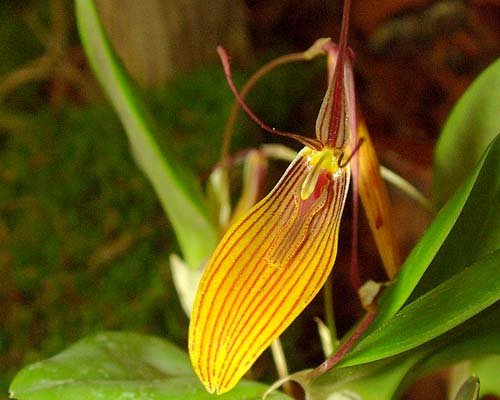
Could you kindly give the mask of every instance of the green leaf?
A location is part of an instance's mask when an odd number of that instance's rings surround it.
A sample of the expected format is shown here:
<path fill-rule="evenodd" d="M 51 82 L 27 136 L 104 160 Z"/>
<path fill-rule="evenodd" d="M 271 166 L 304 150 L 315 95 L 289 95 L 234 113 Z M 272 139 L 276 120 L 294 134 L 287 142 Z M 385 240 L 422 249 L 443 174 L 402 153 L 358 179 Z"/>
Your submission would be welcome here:
<path fill-rule="evenodd" d="M 471 318 L 494 303 L 500 300 L 500 249 L 465 269 L 460 273 L 441 284 L 402 309 L 393 317 L 375 330 L 358 344 L 339 364 L 346 366 L 366 363 L 395 355 L 419 346 L 439 336 Z"/>
<path fill-rule="evenodd" d="M 444 206 L 431 226 L 408 258 L 395 283 L 388 290 L 381 300 L 380 312 L 371 327 L 337 367 L 323 376 L 328 381 L 327 390 L 332 389 L 332 381 L 343 390 L 352 390 L 370 397 L 370 387 L 385 381 L 384 391 L 388 398 L 401 389 L 400 380 L 421 370 L 418 366 L 433 351 L 448 347 L 448 340 L 456 341 L 456 332 L 461 332 L 466 327 L 472 326 L 472 332 L 480 329 L 477 314 L 482 315 L 481 311 L 500 299 L 500 287 L 498 281 L 500 277 L 500 243 L 489 239 L 498 237 L 498 232 L 485 229 L 494 225 L 492 216 L 496 215 L 500 190 L 500 135 L 489 147 L 477 168 L 451 200 Z M 478 349 L 473 347 L 468 352 L 441 352 L 441 358 L 437 357 L 440 366 L 453 362 L 452 355 L 457 356 L 457 362 Z M 428 275 L 430 265 L 441 268 L 440 275 L 433 271 L 432 284 L 422 287 L 418 296 L 410 297 L 420 280 Z M 344 374 L 352 381 L 349 385 L 341 380 L 333 374 Z M 378 373 L 373 371 L 373 364 L 387 363 Z M 500 320 L 500 309 L 494 308 L 494 320 Z M 447 254 L 455 261 L 456 266 L 447 262 Z M 457 259 L 451 257 L 454 251 L 462 255 Z M 496 250 L 484 256 L 485 250 L 490 248 Z M 467 223 L 478 225 L 468 229 Z M 463 243 L 464 239 L 475 243 Z M 319 391 L 325 393 L 324 388 Z"/>
<path fill-rule="evenodd" d="M 458 273 L 469 264 L 481 257 L 500 248 L 500 137 L 499 135 L 488 149 L 487 156 L 481 164 L 481 169 L 465 204 L 451 231 L 410 297 L 410 302 L 440 283 Z"/>
<path fill-rule="evenodd" d="M 137 162 L 152 184 L 168 217 L 171 222 L 183 253 L 184 258 L 191 267 L 196 268 L 212 253 L 217 241 L 217 232 L 210 220 L 196 178 L 186 167 L 182 168 L 172 151 L 173 143 L 163 144 L 157 127 L 135 84 L 128 76 L 113 50 L 107 38 L 93 0 L 75 0 L 77 24 L 84 48 L 91 65 L 100 83 L 116 110 L 124 126 Z"/>
<path fill-rule="evenodd" d="M 371 363 L 341 368 L 336 368 L 330 371 L 308 384 L 304 384 L 304 388 L 307 394 L 307 398 L 314 400 L 331 399 L 351 399 L 375 400 L 382 399 L 392 399 L 400 386 L 401 381 L 422 357 L 426 353 L 420 352 L 414 352 L 405 357 L 394 357 Z"/>
<path fill-rule="evenodd" d="M 500 299 L 500 286 L 497 282 L 500 278 L 500 153 L 500 134 L 488 148 L 476 168 L 462 186 L 440 211 L 436 219 L 406 261 L 395 283 L 389 287 L 380 302 L 380 311 L 371 327 L 338 366 L 312 383 L 309 395 L 315 398 L 327 397 L 334 391 L 353 392 L 362 395 L 363 399 L 382 398 L 391 398 L 398 393 L 421 372 L 452 363 L 488 350 L 494 353 L 500 353 L 500 349 L 491 348 L 488 337 L 477 338 L 474 333 L 482 329 L 488 332 L 488 325 L 481 325 L 482 310 Z M 450 346 L 467 326 L 468 330 L 460 349 Z M 495 320 L 500 320 L 500 309 L 490 306 Z M 495 337 L 496 344 L 500 337 Z"/>
<path fill-rule="evenodd" d="M 482 369 L 475 367 L 475 360 L 496 361 L 498 366 L 500 351 L 500 303 L 497 303 L 475 317 L 446 334 L 421 347 L 425 348 L 433 348 L 433 351 L 428 353 L 405 378 L 401 384 L 402 390 L 421 377 L 464 360 L 469 360 L 469 374 L 476 374 L 482 381 L 481 394 L 498 394 L 500 390 L 498 383 L 498 373 L 491 373 L 499 370 L 495 367 L 491 371 L 486 368 L 496 365 L 486 362 Z M 420 347 L 415 351 L 420 351 Z"/>
<path fill-rule="evenodd" d="M 500 120 L 499 116 L 500 102 L 500 59 L 498 59 L 477 78 L 457 103 L 445 124 L 436 147 L 434 162 L 434 177 L 433 182 L 435 203 L 439 208 L 447 200 L 464 180 L 475 166 L 487 146 L 500 131 Z"/>
<path fill-rule="evenodd" d="M 494 305 L 465 323 L 441 336 L 414 349 L 398 355 L 369 363 L 346 367 L 336 367 L 310 382 L 305 381 L 301 382 L 309 398 L 316 400 L 331 398 L 333 394 L 345 393 L 353 393 L 365 400 L 392 399 L 398 399 L 410 385 L 423 376 L 469 358 L 483 359 L 484 355 L 489 355 L 488 359 L 494 355 L 500 354 L 500 302 Z M 469 373 L 475 373 L 479 375 L 480 371 L 472 368 Z M 493 382 L 498 381 L 496 376 Z M 489 393 L 484 390 L 483 394 Z"/>
<path fill-rule="evenodd" d="M 440 211 L 431 225 L 406 260 L 394 284 L 387 289 L 380 302 L 380 311 L 369 330 L 373 330 L 392 317 L 407 301 L 417 285 L 422 280 L 412 299 L 426 292 L 475 261 L 479 257 L 500 248 L 500 134 L 488 148 L 477 167 L 461 187 Z M 427 275 L 430 265 L 432 274 Z"/>
<path fill-rule="evenodd" d="M 19 400 L 42 400 L 65 399 L 77 400 L 110 399 L 146 399 L 150 400 L 161 399 L 206 399 L 210 398 L 233 399 L 259 399 L 266 389 L 265 385 L 249 382 L 243 382 L 232 391 L 220 397 L 208 393 L 197 379 L 190 365 L 188 357 L 184 352 L 167 342 L 158 338 L 131 333 L 105 332 L 83 339 L 61 353 L 49 359 L 26 367 L 18 373 L 10 387 L 10 396 Z M 272 397 L 276 399 L 287 399 L 285 395 L 276 392 Z"/>

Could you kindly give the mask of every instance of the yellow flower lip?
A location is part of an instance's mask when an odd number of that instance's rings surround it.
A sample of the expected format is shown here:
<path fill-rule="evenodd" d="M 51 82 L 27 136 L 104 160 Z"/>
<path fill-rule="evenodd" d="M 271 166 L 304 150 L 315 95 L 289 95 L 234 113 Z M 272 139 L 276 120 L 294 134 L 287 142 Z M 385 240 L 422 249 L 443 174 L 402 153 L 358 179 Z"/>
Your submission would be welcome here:
<path fill-rule="evenodd" d="M 338 176 L 320 167 L 312 193 L 305 201 L 301 199 L 302 186 L 311 170 L 308 158 L 314 150 L 306 147 L 298 154 L 274 189 L 248 212 L 232 225 L 222 239 L 211 258 L 200 283 L 192 314 L 189 336 L 189 351 L 194 370 L 210 392 L 223 393 L 231 389 L 273 340 L 283 332 L 319 291 L 330 273 L 336 256 L 339 224 L 346 198 L 350 175 L 349 167 L 337 171 Z"/>
<path fill-rule="evenodd" d="M 321 150 L 316 150 L 310 149 L 304 154 L 307 156 L 307 160 L 309 171 L 303 184 L 301 190 L 301 199 L 304 201 L 309 198 L 317 187 L 318 180 L 321 175 L 321 171 L 325 171 L 331 174 L 333 178 L 337 178 L 341 170 L 339 166 L 339 158 L 341 153 L 338 149 L 333 150 L 325 147 Z"/>
<path fill-rule="evenodd" d="M 344 150 L 349 144 L 349 132 L 348 101 L 345 84 L 345 59 L 349 57 L 346 50 L 350 0 L 345 0 L 337 65 L 330 81 L 317 118 L 315 139 L 274 129 L 262 122 L 245 103 L 231 78 L 228 56 L 222 47 L 218 50 L 229 85 L 240 105 L 254 121 L 266 131 L 295 139 L 306 145 L 297 155 L 273 190 L 231 226 L 221 240 L 208 263 L 200 283 L 194 305 L 189 330 L 189 352 L 194 370 L 209 392 L 224 393 L 233 388 L 260 355 L 292 322 L 320 290 L 332 270 L 337 252 L 339 226 L 347 195 L 350 178 L 350 165 L 340 165 Z"/>
<path fill-rule="evenodd" d="M 339 159 L 342 152 L 338 149 L 332 149 L 325 147 L 320 150 L 316 150 L 310 149 L 310 154 L 308 160 L 313 166 L 320 164 L 322 168 L 331 173 L 336 173 L 340 169 L 339 164 Z"/>

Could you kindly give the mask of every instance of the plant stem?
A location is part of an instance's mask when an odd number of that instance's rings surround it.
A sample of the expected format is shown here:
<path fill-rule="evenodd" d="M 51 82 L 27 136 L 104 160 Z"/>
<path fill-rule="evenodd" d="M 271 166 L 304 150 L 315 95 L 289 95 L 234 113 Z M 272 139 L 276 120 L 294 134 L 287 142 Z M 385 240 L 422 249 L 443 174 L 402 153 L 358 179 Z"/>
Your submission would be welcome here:
<path fill-rule="evenodd" d="M 289 374 L 286 359 L 281 342 L 279 337 L 273 341 L 271 345 L 271 349 L 278 376 L 280 380 L 287 378 Z M 286 382 L 283 384 L 283 388 L 286 393 L 292 396 L 293 394 L 292 388 L 290 382 Z"/>
<path fill-rule="evenodd" d="M 341 345 L 333 355 L 312 371 L 311 370 L 310 377 L 313 379 L 321 375 L 332 368 L 342 360 L 342 359 L 353 346 L 359 338 L 366 330 L 372 323 L 377 311 L 373 310 L 369 310 L 354 331 L 350 337 Z"/>
<path fill-rule="evenodd" d="M 325 313 L 325 321 L 330 333 L 330 337 L 332 346 L 334 346 L 337 341 L 337 335 L 335 319 L 334 311 L 333 290 L 333 280 L 332 275 L 328 278 L 323 290 L 324 305 Z"/>
<path fill-rule="evenodd" d="M 425 197 L 418 189 L 409 182 L 399 175 L 393 171 L 381 165 L 380 168 L 380 172 L 383 178 L 388 182 L 402 191 L 419 204 L 426 210 L 434 214 L 435 210 L 430 200 Z"/>

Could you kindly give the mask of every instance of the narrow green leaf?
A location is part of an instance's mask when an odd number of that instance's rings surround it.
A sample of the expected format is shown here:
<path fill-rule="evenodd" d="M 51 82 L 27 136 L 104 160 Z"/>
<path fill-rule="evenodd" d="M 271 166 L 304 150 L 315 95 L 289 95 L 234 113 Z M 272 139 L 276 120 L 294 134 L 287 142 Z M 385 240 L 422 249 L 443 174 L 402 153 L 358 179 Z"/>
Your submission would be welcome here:
<path fill-rule="evenodd" d="M 490 146 L 468 179 L 440 211 L 436 219 L 408 258 L 395 282 L 382 298 L 379 314 L 365 336 L 337 367 L 312 383 L 310 395 L 314 394 L 321 398 L 339 390 L 350 391 L 362 395 L 364 399 L 378 398 L 370 390 L 379 385 L 384 387 L 383 395 L 390 399 L 406 387 L 400 380 L 410 381 L 421 371 L 420 364 L 426 368 L 446 365 L 487 349 L 496 351 L 487 346 L 488 338 L 479 343 L 475 337 L 470 340 L 464 339 L 467 351 L 457 352 L 449 346 L 447 340 L 454 340 L 466 325 L 473 332 L 481 329 L 476 318 L 471 318 L 500 298 L 500 286 L 491 280 L 499 280 L 500 245 L 500 134 Z M 421 361 L 434 352 L 440 356 L 430 358 L 435 362 L 426 363 Z M 373 371 L 373 364 L 386 363 L 380 371 Z M 495 309 L 495 318 L 500 320 L 500 313 Z M 473 264 L 477 259 L 491 253 Z"/>
<path fill-rule="evenodd" d="M 408 301 L 412 301 L 447 279 L 458 273 L 465 267 L 481 257 L 500 248 L 500 136 L 498 136 L 489 148 L 483 163 L 465 204 L 450 233 L 427 269 Z"/>
<path fill-rule="evenodd" d="M 434 163 L 434 201 L 438 207 L 445 203 L 473 169 L 487 146 L 500 131 L 500 120 L 499 116 L 500 104 L 500 58 L 483 72 L 472 84 L 457 103 L 446 122 L 436 147 Z"/>
<path fill-rule="evenodd" d="M 480 329 L 475 318 L 464 322 L 500 298 L 500 288 L 497 282 L 491 282 L 500 279 L 500 249 L 470 266 L 463 263 L 468 260 L 470 265 L 480 255 L 484 255 L 486 249 L 500 248 L 495 240 L 483 240 L 484 236 L 498 237 L 498 231 L 485 229 L 494 225 L 492 216 L 496 215 L 500 189 L 500 135 L 490 146 L 477 168 L 462 187 L 440 212 L 433 224 L 409 257 L 395 283 L 388 290 L 381 302 L 381 311 L 365 336 L 335 369 L 323 376 L 329 381 L 327 391 L 335 387 L 355 389 L 360 393 L 366 393 L 367 399 L 371 399 L 369 387 L 364 382 L 381 382 L 388 376 L 386 393 L 396 393 L 398 379 L 402 379 L 414 367 L 401 353 L 413 358 L 413 351 L 419 351 L 418 361 L 436 348 L 435 340 L 439 348 L 448 346 L 444 332 L 460 332 L 463 326 L 472 325 L 475 330 Z M 408 299 L 418 283 L 438 254 L 442 270 L 440 276 L 420 294 L 410 303 Z M 354 378 L 356 374 L 366 374 L 365 366 L 369 371 L 374 360 L 390 360 L 395 357 L 400 357 L 394 366 L 387 365 L 382 373 L 368 374 L 362 379 Z M 445 353 L 438 365 L 451 364 L 451 354 L 457 356 L 456 362 L 467 356 L 466 352 Z M 339 383 L 335 374 L 346 374 L 353 380 L 352 384 Z M 457 251 L 461 256 L 453 259 L 457 265 L 448 264 L 445 255 Z M 478 225 L 467 230 L 467 222 Z M 500 321 L 500 311 L 496 310 L 495 318 Z M 397 313 L 408 300 L 410 304 Z M 463 243 L 464 239 L 475 243 Z M 326 394 L 325 387 L 319 391 Z M 483 344 L 481 350 L 488 348 Z"/>
<path fill-rule="evenodd" d="M 460 273 L 441 284 L 402 309 L 392 318 L 375 330 L 358 344 L 345 358 L 339 365 L 347 366 L 365 363 L 392 356 L 414 348 L 439 336 L 471 318 L 489 306 L 500 300 L 500 250 L 497 250 L 465 269 Z"/>
<path fill-rule="evenodd" d="M 192 268 L 198 267 L 214 249 L 217 239 L 217 233 L 208 216 L 196 179 L 190 171 L 185 168 L 181 168 L 172 151 L 173 144 L 162 145 L 158 130 L 148 109 L 143 101 L 139 90 L 127 74 L 110 45 L 98 15 L 96 7 L 92 0 L 75 0 L 77 24 L 84 48 L 91 65 L 105 92 L 114 106 L 124 126 L 137 162 L 151 182 L 174 229 L 185 259 Z"/>
<path fill-rule="evenodd" d="M 19 400 L 53 400 L 60 399 L 83 400 L 106 399 L 155 400 L 184 399 L 189 398 L 194 400 L 214 398 L 229 399 L 259 399 L 266 390 L 266 385 L 243 381 L 236 389 L 221 397 L 209 394 L 198 381 L 190 365 L 187 354 L 171 344 L 158 338 L 130 333 L 107 332 L 83 339 L 61 353 L 51 358 L 26 367 L 18 373 L 10 387 L 10 396 Z M 278 399 L 288 399 L 284 394 L 276 393 L 271 398 Z"/>
<path fill-rule="evenodd" d="M 492 251 L 499 247 L 500 239 L 500 230 L 490 230 L 494 226 L 500 225 L 500 218 L 497 220 L 493 217 L 499 213 L 500 209 L 497 205 L 500 200 L 500 134 L 488 148 L 476 169 L 461 187 L 440 211 L 431 225 L 408 257 L 396 279 L 395 283 L 387 289 L 380 302 L 380 310 L 369 331 L 373 330 L 392 317 L 406 302 L 439 252 L 443 253 L 439 263 L 436 263 L 436 268 L 440 267 L 441 280 L 432 280 L 424 285 L 425 289 L 430 289 L 464 267 L 464 262 L 472 263 L 478 255 L 486 254 L 486 249 Z M 466 256 L 457 259 L 457 265 L 450 265 L 444 255 L 450 255 L 454 261 L 453 251 Z M 464 216 L 457 228 L 455 226 L 462 213 Z M 447 238 L 454 229 L 453 241 Z M 474 220 L 468 219 L 472 212 Z M 422 289 L 419 294 L 426 293 Z M 470 251 L 475 246 L 475 252 Z M 447 247 L 442 249 L 446 242 Z"/>
<path fill-rule="evenodd" d="M 392 399 L 397 392 L 402 380 L 426 353 L 424 352 L 413 352 L 405 357 L 395 357 L 366 364 L 334 369 L 314 380 L 309 384 L 304 386 L 308 398 L 312 400 L 335 399 L 335 398 L 344 399 L 360 399 L 367 400 Z"/>
<path fill-rule="evenodd" d="M 421 377 L 464 360 L 469 360 L 469 373 L 477 375 L 483 382 L 481 391 L 482 395 L 489 394 L 500 394 L 500 387 L 498 383 L 498 363 L 500 359 L 500 303 L 497 303 L 475 317 L 446 334 L 423 346 L 423 348 L 434 349 L 412 369 L 402 382 L 400 391 Z M 481 369 L 481 360 L 486 362 Z M 415 350 L 420 351 L 421 347 Z"/>
<path fill-rule="evenodd" d="M 368 363 L 345 367 L 340 366 L 329 371 L 317 378 L 309 382 L 302 382 L 308 398 L 315 400 L 331 398 L 334 394 L 349 393 L 359 396 L 364 400 L 393 399 L 399 399 L 410 385 L 423 376 L 458 362 L 472 358 L 481 359 L 485 355 L 500 354 L 500 303 L 496 303 L 467 322 L 427 343 L 414 349 L 395 356 Z M 476 373 L 479 377 L 480 370 L 470 369 L 471 373 Z"/>

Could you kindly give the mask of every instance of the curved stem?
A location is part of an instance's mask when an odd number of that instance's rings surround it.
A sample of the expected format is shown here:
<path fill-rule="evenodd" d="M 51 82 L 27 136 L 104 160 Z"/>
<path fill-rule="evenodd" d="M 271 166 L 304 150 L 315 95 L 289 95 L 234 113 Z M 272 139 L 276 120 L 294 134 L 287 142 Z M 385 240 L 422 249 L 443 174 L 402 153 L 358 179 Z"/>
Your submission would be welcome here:
<path fill-rule="evenodd" d="M 224 48 L 218 45 L 217 51 L 223 66 L 227 81 L 240 106 L 241 106 L 250 118 L 263 129 L 268 132 L 282 136 L 294 139 L 306 146 L 319 150 L 323 147 L 323 144 L 317 139 L 305 137 L 296 133 L 282 131 L 268 125 L 258 118 L 241 96 L 232 79 L 229 58 Z"/>
<path fill-rule="evenodd" d="M 287 378 L 289 374 L 286 360 L 280 338 L 278 337 L 272 342 L 271 346 L 271 350 L 276 368 L 278 376 L 280 380 Z M 287 394 L 292 395 L 292 388 L 290 382 L 286 382 L 282 385 L 284 390 Z"/>
<path fill-rule="evenodd" d="M 381 176 L 388 182 L 399 189 L 406 194 L 420 205 L 426 210 L 433 214 L 436 212 L 430 200 L 424 195 L 413 185 L 402 177 L 393 171 L 388 168 L 381 165 L 380 170 Z"/>
<path fill-rule="evenodd" d="M 351 335 L 336 351 L 331 357 L 326 360 L 316 368 L 310 372 L 310 378 L 315 378 L 319 376 L 332 368 L 342 360 L 342 359 L 354 345 L 360 337 L 372 323 L 376 315 L 377 311 L 375 310 L 369 310 Z"/>
<path fill-rule="evenodd" d="M 337 332 L 336 327 L 334 310 L 333 289 L 333 282 L 331 274 L 323 289 L 324 302 L 325 314 L 325 321 L 329 331 L 331 343 L 334 344 L 337 342 Z"/>
<path fill-rule="evenodd" d="M 303 53 L 291 53 L 274 59 L 258 69 L 248 80 L 242 88 L 240 92 L 241 99 L 244 99 L 250 91 L 261 78 L 278 66 L 292 62 L 301 61 L 306 59 Z M 234 101 L 233 105 L 223 133 L 223 141 L 220 158 L 224 160 L 228 157 L 231 138 L 234 127 L 240 108 L 238 101 Z"/>
<path fill-rule="evenodd" d="M 261 78 L 277 67 L 289 63 L 299 61 L 309 61 L 319 55 L 325 54 L 328 43 L 332 43 L 330 38 L 321 38 L 316 40 L 310 48 L 303 52 L 290 53 L 272 60 L 257 70 L 244 85 L 240 92 L 241 99 L 245 98 L 249 92 Z M 234 101 L 231 112 L 225 127 L 223 144 L 221 150 L 221 157 L 222 164 L 229 153 L 229 147 L 234 126 L 240 106 L 239 101 Z"/>

